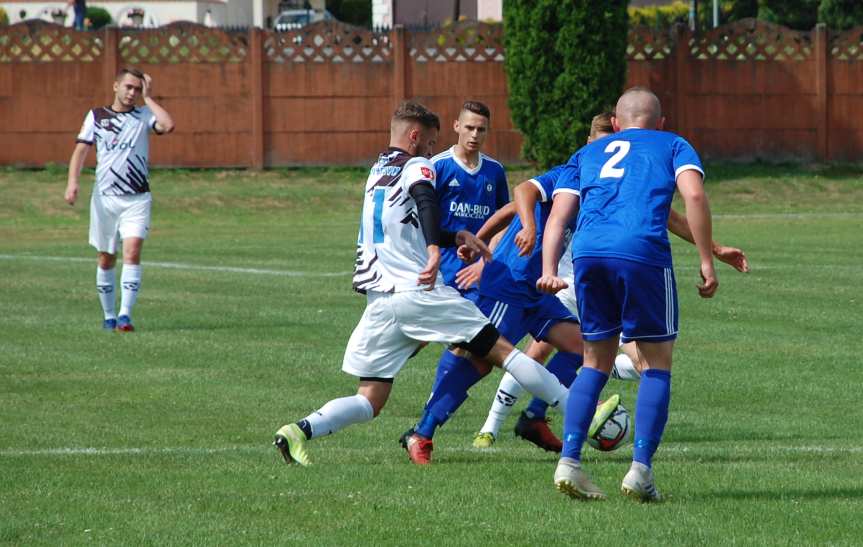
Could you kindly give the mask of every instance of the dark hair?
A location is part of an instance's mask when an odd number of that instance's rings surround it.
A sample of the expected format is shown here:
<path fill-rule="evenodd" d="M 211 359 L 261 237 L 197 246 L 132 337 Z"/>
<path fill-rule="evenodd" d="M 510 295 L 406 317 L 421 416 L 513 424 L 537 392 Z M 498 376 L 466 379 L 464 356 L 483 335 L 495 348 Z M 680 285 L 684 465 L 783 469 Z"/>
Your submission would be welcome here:
<path fill-rule="evenodd" d="M 462 106 L 461 111 L 468 111 L 485 117 L 490 120 L 490 110 L 488 106 L 483 103 L 478 101 L 469 100 L 464 102 Z"/>
<path fill-rule="evenodd" d="M 117 81 L 121 80 L 126 74 L 132 75 L 140 79 L 144 79 L 144 75 L 141 70 L 129 67 L 121 67 L 118 72 L 115 79 Z"/>
<path fill-rule="evenodd" d="M 614 132 L 611 120 L 615 113 L 610 111 L 605 111 L 593 117 L 590 129 L 590 137 L 594 139 L 598 133 L 612 133 Z"/>
<path fill-rule="evenodd" d="M 393 122 L 400 121 L 409 121 L 418 123 L 428 129 L 434 128 L 440 131 L 440 122 L 438 116 L 421 104 L 411 101 L 406 101 L 401 103 L 394 113 L 392 119 Z"/>

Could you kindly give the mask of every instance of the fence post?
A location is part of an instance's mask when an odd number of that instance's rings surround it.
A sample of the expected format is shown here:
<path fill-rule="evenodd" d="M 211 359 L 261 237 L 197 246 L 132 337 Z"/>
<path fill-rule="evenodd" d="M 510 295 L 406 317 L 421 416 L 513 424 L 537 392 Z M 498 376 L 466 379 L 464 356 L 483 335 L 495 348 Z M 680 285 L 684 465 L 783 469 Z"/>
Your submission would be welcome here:
<path fill-rule="evenodd" d="M 264 104 L 263 73 L 263 43 L 262 30 L 256 27 L 251 29 L 249 39 L 250 82 L 251 134 L 251 149 L 250 166 L 254 169 L 263 169 L 265 162 L 263 114 Z"/>
<path fill-rule="evenodd" d="M 119 67 L 120 52 L 119 50 L 118 29 L 105 26 L 104 31 L 103 42 L 103 84 L 101 88 L 106 94 L 107 104 L 112 104 L 114 100 L 114 93 L 112 88 L 112 84 L 116 77 Z"/>
<path fill-rule="evenodd" d="M 675 55 L 675 75 L 674 80 L 675 84 L 674 95 L 674 125 L 676 133 L 690 139 L 692 137 L 686 135 L 687 128 L 686 125 L 685 113 L 688 88 L 687 84 L 687 80 L 689 57 L 689 41 L 691 34 L 688 28 L 679 24 L 676 28 Z"/>
<path fill-rule="evenodd" d="M 817 125 L 816 132 L 817 143 L 816 148 L 818 161 L 826 161 L 830 159 L 828 123 L 829 123 L 828 110 L 829 106 L 828 97 L 829 43 L 828 29 L 824 23 L 818 23 L 815 29 L 815 48 L 814 46 L 816 81 L 816 121 Z"/>
<path fill-rule="evenodd" d="M 404 25 L 396 25 L 391 31 L 391 39 L 393 55 L 393 66 L 392 93 L 393 101 L 396 105 L 408 98 L 409 94 L 408 89 L 408 67 L 409 53 Z"/>

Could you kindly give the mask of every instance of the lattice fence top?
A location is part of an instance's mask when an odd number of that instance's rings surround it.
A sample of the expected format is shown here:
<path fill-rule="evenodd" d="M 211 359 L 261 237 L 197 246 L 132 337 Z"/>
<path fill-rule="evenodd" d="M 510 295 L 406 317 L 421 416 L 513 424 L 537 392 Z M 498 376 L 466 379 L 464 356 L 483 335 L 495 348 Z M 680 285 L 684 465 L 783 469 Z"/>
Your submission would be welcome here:
<path fill-rule="evenodd" d="M 248 53 L 248 35 L 244 33 L 230 33 L 196 24 L 183 22 L 173 24 L 155 29 L 139 30 L 125 29 L 121 31 L 119 39 L 119 57 L 125 63 L 135 64 L 144 63 L 152 64 L 169 63 L 236 63 L 244 61 Z"/>
<path fill-rule="evenodd" d="M 38 21 L 27 21 L 4 28 L 0 36 L 0 62 L 6 63 L 23 62 L 94 62 L 102 55 L 103 43 L 100 35 L 90 32 L 75 31 L 53 23 Z"/>
<path fill-rule="evenodd" d="M 468 21 L 464 21 L 449 25 L 432 31 L 416 32 L 411 32 L 408 37 L 410 56 L 418 62 L 502 62 L 504 58 L 503 27 L 501 24 L 493 24 Z"/>
<path fill-rule="evenodd" d="M 383 63 L 390 62 L 392 55 L 392 48 L 389 34 L 371 31 L 343 23 L 328 21 L 321 21 L 292 31 L 282 32 L 268 32 L 264 41 L 265 56 L 270 62 L 281 63 L 323 62 L 346 63 Z"/>
<path fill-rule="evenodd" d="M 848 61 L 863 61 L 863 27 L 859 27 L 840 33 L 831 34 L 829 47 L 830 57 L 837 60 Z"/>
<path fill-rule="evenodd" d="M 667 58 L 671 55 L 674 45 L 674 41 L 669 31 L 659 31 L 650 27 L 642 26 L 629 28 L 628 42 L 626 54 L 628 60 L 646 61 L 655 60 L 661 60 Z"/>
<path fill-rule="evenodd" d="M 796 31 L 777 25 L 753 19 L 745 19 L 716 29 L 699 36 L 689 39 L 689 49 L 692 56 L 700 60 L 771 61 L 803 61 L 812 57 L 813 47 L 811 33 Z"/>

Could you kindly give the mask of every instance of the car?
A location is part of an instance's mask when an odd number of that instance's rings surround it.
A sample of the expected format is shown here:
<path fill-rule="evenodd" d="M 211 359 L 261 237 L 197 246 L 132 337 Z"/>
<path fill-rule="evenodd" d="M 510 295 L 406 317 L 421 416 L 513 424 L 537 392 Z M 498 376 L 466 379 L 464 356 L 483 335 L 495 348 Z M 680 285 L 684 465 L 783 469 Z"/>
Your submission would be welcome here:
<path fill-rule="evenodd" d="M 296 30 L 314 22 L 335 20 L 334 16 L 327 10 L 319 11 L 308 9 L 293 9 L 281 11 L 275 19 L 273 25 L 274 30 L 279 31 L 285 31 Z"/>

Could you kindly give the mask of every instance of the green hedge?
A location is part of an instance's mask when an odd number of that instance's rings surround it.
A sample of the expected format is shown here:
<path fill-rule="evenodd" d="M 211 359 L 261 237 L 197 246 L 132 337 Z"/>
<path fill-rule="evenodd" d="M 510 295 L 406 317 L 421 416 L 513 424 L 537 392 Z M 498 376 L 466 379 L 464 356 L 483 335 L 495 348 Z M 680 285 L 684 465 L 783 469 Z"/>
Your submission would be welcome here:
<path fill-rule="evenodd" d="M 1 5 L 0 7 L 0 26 L 8 25 L 9 23 L 9 19 L 7 14 L 5 10 Z"/>
<path fill-rule="evenodd" d="M 625 82 L 628 19 L 626 0 L 505 0 L 503 8 L 504 14 L 505 66 L 509 88 L 509 105 L 514 123 L 524 135 L 523 157 L 544 167 L 565 162 L 571 154 L 586 142 L 592 117 L 615 103 Z"/>
<path fill-rule="evenodd" d="M 112 23 L 112 18 L 110 14 L 106 9 L 99 7 L 88 7 L 85 16 L 89 20 L 91 25 L 89 28 L 93 30 L 97 30 Z"/>

